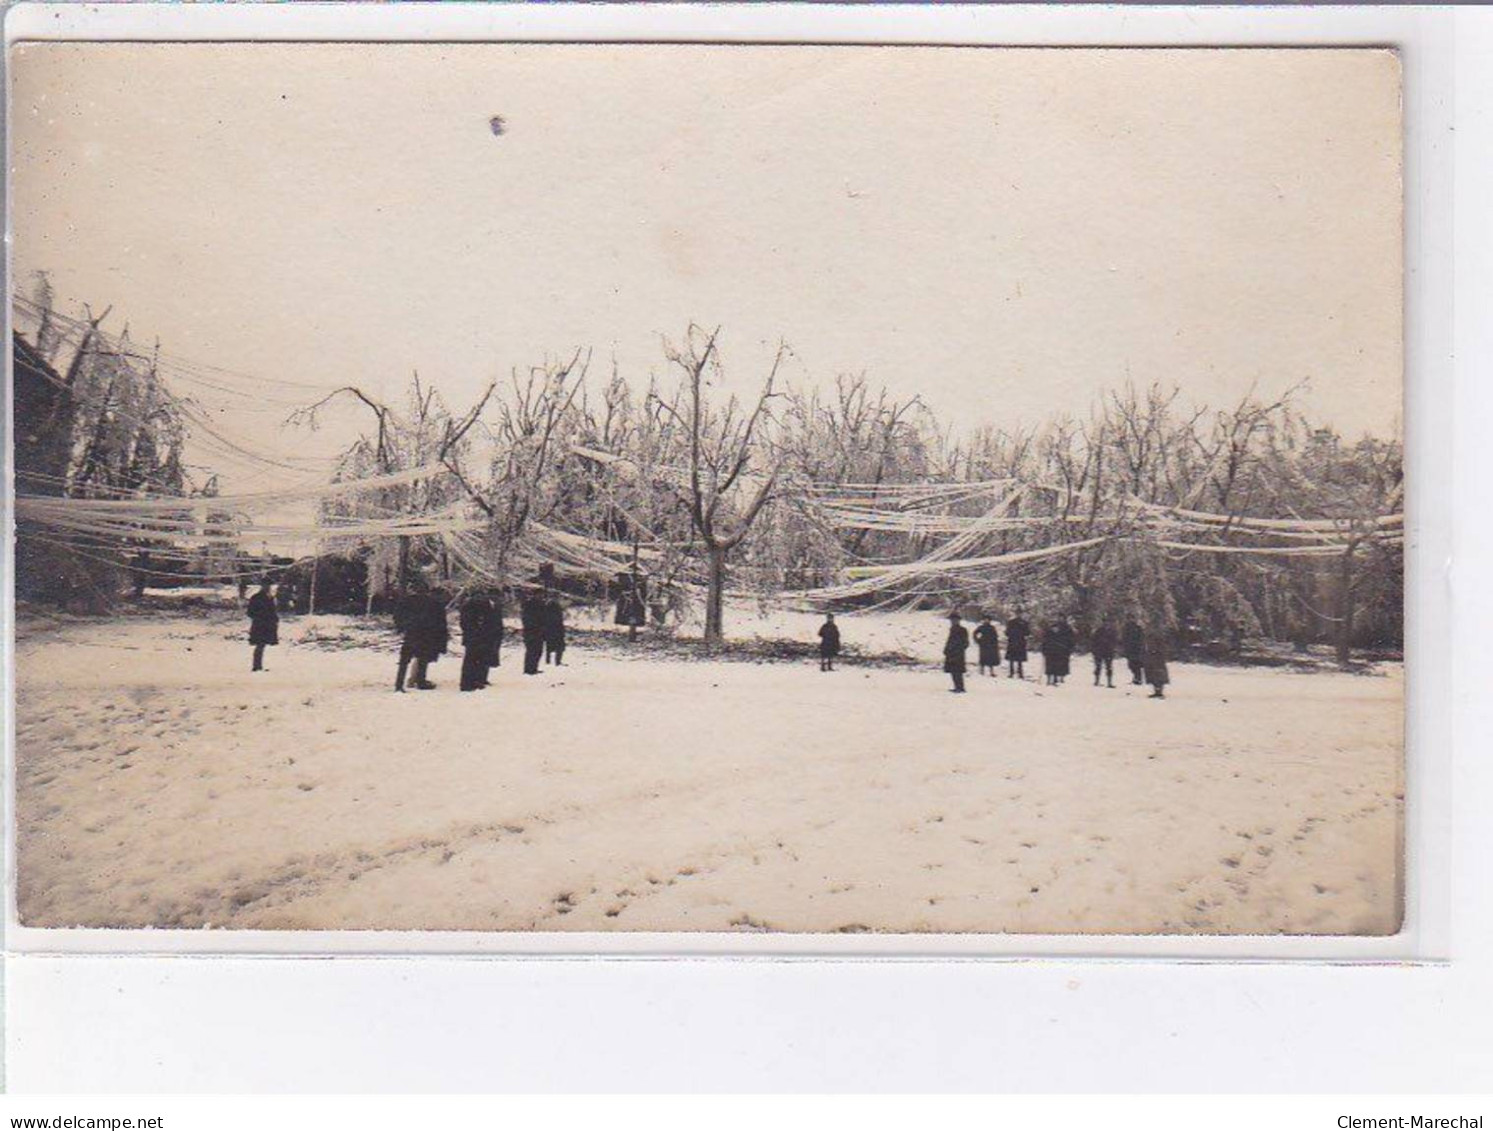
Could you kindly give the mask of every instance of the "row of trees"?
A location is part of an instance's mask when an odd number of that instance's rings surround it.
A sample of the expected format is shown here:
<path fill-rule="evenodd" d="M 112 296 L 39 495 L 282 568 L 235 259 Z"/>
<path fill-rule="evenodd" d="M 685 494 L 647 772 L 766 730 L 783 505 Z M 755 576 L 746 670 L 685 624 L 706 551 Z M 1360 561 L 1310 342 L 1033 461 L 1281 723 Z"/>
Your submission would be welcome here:
<path fill-rule="evenodd" d="M 1351 645 L 1397 646 L 1401 638 L 1402 551 L 1375 521 L 1398 508 L 1403 457 L 1399 442 L 1367 438 L 1353 443 L 1304 419 L 1291 395 L 1268 401 L 1249 395 L 1227 409 L 1184 407 L 1175 388 L 1127 386 L 1104 395 L 1084 419 L 1063 416 L 1022 430 L 950 428 L 916 398 L 898 398 L 861 376 L 843 376 L 829 389 L 793 390 L 781 385 L 782 346 L 747 397 L 720 393 L 727 384 L 720 331 L 691 326 L 681 340 L 663 344 L 668 375 L 636 384 L 617 372 L 593 384 L 589 356 L 579 353 L 490 387 L 463 411 L 453 410 L 417 378 L 402 409 L 390 408 L 356 388 L 341 389 L 297 417 L 311 422 L 338 400 L 358 404 L 373 426 L 342 460 L 347 477 L 428 466 L 431 478 L 336 505 L 366 514 L 447 512 L 463 505 L 484 517 L 480 554 L 492 578 L 522 582 L 553 531 L 582 536 L 616 557 L 620 547 L 660 584 L 690 579 L 703 589 L 706 642 L 722 639 L 727 588 L 773 595 L 826 585 L 846 566 L 916 561 L 948 536 L 830 522 L 814 498 L 823 485 L 855 484 L 871 499 L 905 484 L 1021 484 L 999 512 L 1011 521 L 968 542 L 966 556 L 997 555 L 1103 537 L 1095 546 L 978 576 L 935 576 L 876 595 L 876 600 L 1027 609 L 1038 617 L 1064 613 L 1085 622 L 1139 610 L 1207 638 L 1263 636 L 1300 643 L 1331 639 L 1345 660 Z M 1223 516 L 1330 521 L 1336 530 L 1330 557 L 1182 551 L 1166 547 L 1148 506 Z M 452 571 L 442 537 L 401 538 L 396 554 L 385 554 L 387 584 L 401 587 L 413 567 Z M 974 491 L 942 508 L 951 519 L 989 514 L 993 494 Z M 1216 523 L 1190 542 L 1235 545 L 1237 530 Z M 1262 543 L 1286 550 L 1293 545 L 1285 534 Z"/>
<path fill-rule="evenodd" d="M 118 336 L 102 330 L 111 309 L 96 314 L 85 306 L 83 318 L 68 317 L 55 310 L 50 282 L 39 274 L 29 295 L 17 297 L 13 357 L 14 462 L 17 494 L 57 498 L 116 499 L 217 494 L 213 478 L 195 486 L 189 482 L 183 454 L 188 425 L 182 407 L 159 376 L 157 347 L 142 351 L 132 343 L 127 326 Z M 144 537 L 121 539 L 102 534 L 44 529 L 22 518 L 18 520 L 17 593 L 24 598 L 94 608 L 107 607 L 125 575 L 127 561 L 172 556 L 160 538 Z M 212 513 L 208 523 L 231 526 L 231 515 Z"/>
<path fill-rule="evenodd" d="M 1300 414 L 1294 393 L 1270 401 L 1248 395 L 1226 409 L 1185 406 L 1176 388 L 1127 385 L 1101 396 L 1084 418 L 1060 416 L 1028 428 L 952 428 L 915 397 L 897 397 L 860 374 L 807 390 L 784 387 L 785 345 L 747 380 L 728 383 L 720 331 L 694 326 L 663 346 L 664 374 L 637 382 L 617 369 L 599 378 L 584 350 L 517 373 L 456 408 L 416 375 L 402 403 L 388 404 L 355 385 L 341 388 L 293 413 L 292 422 L 314 429 L 329 412 L 361 414 L 367 426 L 337 462 L 336 479 L 393 481 L 321 503 L 319 543 L 363 559 L 373 593 L 402 591 L 416 571 L 520 584 L 546 559 L 595 579 L 633 563 L 650 577 L 652 592 L 703 593 L 706 642 L 723 638 L 727 588 L 772 596 L 832 586 L 846 570 L 919 561 L 946 543 L 959 522 L 999 519 L 960 536 L 960 557 L 999 557 L 1080 541 L 1092 546 L 980 572 L 929 572 L 857 596 L 856 603 L 950 604 L 1004 611 L 1021 604 L 1036 618 L 1064 613 L 1086 623 L 1139 610 L 1204 637 L 1334 642 L 1345 660 L 1350 646 L 1397 646 L 1402 636 L 1402 549 L 1376 521 L 1400 508 L 1402 453 L 1398 441 L 1368 438 L 1351 443 Z M 198 420 L 161 377 L 158 356 L 100 328 L 109 314 L 59 315 L 44 275 L 28 298 L 17 298 L 15 446 L 19 493 L 68 498 L 200 498 L 217 492 L 211 473 L 191 481 L 182 451 Z M 168 539 L 31 529 L 22 521 L 17 592 L 48 600 L 116 589 L 120 565 L 152 553 L 179 562 Z M 853 521 L 824 504 L 826 486 L 896 514 L 898 491 L 915 484 L 956 488 L 933 509 L 945 526 Z M 1261 518 L 1327 523 L 1333 528 L 1329 556 L 1188 552 L 1172 543 L 1290 548 L 1306 535 L 1241 533 L 1232 523 Z M 243 517 L 197 506 L 181 515 L 207 542 L 206 572 L 237 573 L 246 555 L 232 546 Z M 1157 520 L 1158 510 L 1223 517 L 1178 533 Z M 370 536 L 377 523 L 419 532 Z M 985 406 L 967 405 L 959 416 L 978 420 Z"/>

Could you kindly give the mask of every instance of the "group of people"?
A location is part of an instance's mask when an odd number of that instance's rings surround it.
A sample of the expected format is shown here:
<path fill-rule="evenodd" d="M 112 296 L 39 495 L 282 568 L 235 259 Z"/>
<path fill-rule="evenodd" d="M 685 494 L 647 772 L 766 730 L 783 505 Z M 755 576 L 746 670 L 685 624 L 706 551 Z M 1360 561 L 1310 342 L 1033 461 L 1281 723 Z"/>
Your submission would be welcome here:
<path fill-rule="evenodd" d="M 428 666 L 438 660 L 448 650 L 449 638 L 445 601 L 439 594 L 416 582 L 401 598 L 394 608 L 395 627 L 401 632 L 401 643 L 395 687 L 396 693 L 405 691 L 407 674 L 409 687 L 418 690 L 432 690 L 436 685 L 428 679 Z"/>
<path fill-rule="evenodd" d="M 1151 684 L 1153 698 L 1162 698 L 1169 679 L 1166 635 L 1157 625 L 1144 628 L 1132 619 L 1119 634 L 1107 618 L 1097 624 L 1088 639 L 1094 666 L 1094 685 L 1114 688 L 1113 667 L 1117 646 L 1121 649 L 1130 669 L 1133 685 Z M 995 676 L 1001 662 L 1000 635 L 989 615 L 982 617 L 972 636 L 957 611 L 949 614 L 950 628 L 944 647 L 944 670 L 952 677 L 954 693 L 964 693 L 968 649 L 972 638 L 978 649 L 979 674 Z M 1049 686 L 1063 685 L 1071 669 L 1071 657 L 1077 646 L 1077 634 L 1066 617 L 1060 617 L 1043 628 L 1039 648 L 1043 658 L 1044 682 Z M 1006 624 L 1006 657 L 1009 677 L 1023 680 L 1032 628 L 1020 609 Z"/>
<path fill-rule="evenodd" d="M 450 644 L 446 597 L 416 578 L 394 607 L 394 622 L 401 640 L 394 690 L 432 690 L 436 686 L 429 678 L 429 666 L 448 651 Z M 502 592 L 494 588 L 472 590 L 460 601 L 459 620 L 463 653 L 459 687 L 463 692 L 488 688 L 491 669 L 499 665 L 505 631 Z M 564 606 L 556 590 L 553 567 L 542 567 L 538 579 L 524 591 L 520 606 L 525 675 L 539 674 L 541 662 L 562 665 L 566 642 Z M 279 611 L 270 579 L 265 577 L 247 604 L 253 672 L 263 671 L 265 648 L 278 644 Z"/>
<path fill-rule="evenodd" d="M 413 660 L 415 670 L 408 686 L 422 690 L 434 689 L 427 676 L 427 666 L 446 652 L 449 644 L 445 599 L 439 594 L 415 588 L 396 605 L 395 622 L 403 637 L 395 691 L 406 689 L 406 669 Z M 489 686 L 491 669 L 500 665 L 501 649 L 506 634 L 502 593 L 495 589 L 471 591 L 462 601 L 459 614 L 463 653 L 459 687 L 462 692 L 479 690 Z M 564 605 L 550 588 L 525 590 L 520 603 L 521 636 L 524 648 L 523 672 L 527 675 L 539 674 L 541 661 L 561 666 L 566 645 Z"/>
<path fill-rule="evenodd" d="M 1094 686 L 1114 687 L 1114 661 L 1118 647 L 1126 658 L 1134 685 L 1151 684 L 1153 698 L 1162 698 L 1169 679 L 1166 636 L 1158 626 L 1145 629 L 1131 619 L 1118 634 L 1107 617 L 1090 633 L 1089 646 L 1094 665 Z M 988 615 L 982 617 L 971 635 L 958 611 L 949 613 L 950 629 L 943 648 L 943 670 L 952 677 L 954 693 L 966 692 L 967 653 L 972 641 L 976 647 L 979 674 L 995 677 L 1002 661 L 1000 632 Z M 1067 617 L 1060 617 L 1043 628 L 1038 649 L 1043 657 L 1043 680 L 1049 687 L 1063 684 L 1070 673 L 1072 656 L 1078 645 L 1077 635 Z M 1005 659 L 1010 679 L 1024 679 L 1033 629 L 1020 608 L 1006 623 Z M 818 631 L 820 671 L 832 671 L 842 648 L 841 632 L 833 614 L 828 614 Z"/>
<path fill-rule="evenodd" d="M 395 625 L 402 634 L 395 691 L 434 689 L 427 668 L 449 649 L 446 598 L 417 579 L 395 607 Z M 1134 685 L 1150 684 L 1153 698 L 1162 698 L 1169 680 L 1167 639 L 1160 627 L 1129 620 L 1118 633 L 1106 617 L 1089 634 L 1094 686 L 1114 687 L 1114 662 L 1117 652 L 1125 657 Z M 562 666 L 566 646 L 565 611 L 558 594 L 553 566 L 545 564 L 521 596 L 520 621 L 524 648 L 523 673 L 537 675 L 542 661 Z M 501 591 L 478 589 L 462 600 L 459 617 L 463 649 L 460 690 L 473 691 L 488 687 L 491 668 L 498 666 L 505 632 Z M 943 650 L 943 670 L 952 677 L 954 693 L 964 693 L 968 646 L 976 644 L 979 674 L 994 677 L 1002 661 L 1000 633 L 989 615 L 982 616 L 972 635 L 957 611 L 949 613 L 950 628 Z M 1060 616 L 1042 629 L 1038 648 L 1043 658 L 1043 677 L 1047 686 L 1062 686 L 1069 674 L 1078 636 L 1068 619 Z M 278 643 L 278 609 L 267 577 L 247 603 L 253 671 L 263 670 L 264 648 Z M 1005 624 L 1005 659 L 1010 679 L 1023 679 L 1033 631 L 1021 608 Z M 832 671 L 843 646 L 835 616 L 829 613 L 818 631 L 820 671 Z"/>
<path fill-rule="evenodd" d="M 520 603 L 520 619 L 524 649 L 523 673 L 527 675 L 539 674 L 541 661 L 563 667 L 563 655 L 566 648 L 566 635 L 563 605 L 553 589 L 555 579 L 552 566 L 543 566 L 537 579 L 538 585 L 525 591 Z"/>
<path fill-rule="evenodd" d="M 424 691 L 436 686 L 427 678 L 427 666 L 446 652 L 449 644 L 445 600 L 440 594 L 424 590 L 417 583 L 395 609 L 395 624 L 403 635 L 395 691 L 404 691 L 407 665 L 413 660 L 415 667 L 409 686 Z M 491 669 L 499 665 L 505 632 L 503 599 L 499 589 L 472 591 L 463 599 L 459 613 L 463 652 L 459 690 L 472 691 L 488 688 Z M 541 662 L 562 666 L 566 643 L 564 604 L 553 587 L 554 573 L 543 570 L 537 582 L 524 590 L 520 602 L 521 635 L 524 648 L 523 671 L 527 676 L 539 674 Z"/>

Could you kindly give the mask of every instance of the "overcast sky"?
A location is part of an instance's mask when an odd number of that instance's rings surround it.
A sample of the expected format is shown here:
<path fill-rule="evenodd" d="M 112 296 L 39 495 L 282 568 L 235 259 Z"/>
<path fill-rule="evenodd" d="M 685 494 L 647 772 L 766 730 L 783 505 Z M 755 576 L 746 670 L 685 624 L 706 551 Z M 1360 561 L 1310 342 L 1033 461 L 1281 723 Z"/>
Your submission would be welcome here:
<path fill-rule="evenodd" d="M 14 270 L 22 286 L 35 268 L 49 269 L 60 298 L 115 306 L 110 325 L 200 361 L 328 387 L 354 381 L 393 396 L 416 366 L 458 402 L 510 370 L 586 345 L 640 377 L 663 367 L 659 335 L 679 336 L 690 321 L 722 326 L 732 381 L 757 382 L 779 337 L 796 351 L 789 377 L 805 383 L 857 371 L 968 423 L 1034 421 L 1056 410 L 1082 413 L 1099 391 L 1127 380 L 1176 382 L 1192 400 L 1213 404 L 1310 380 L 1309 409 L 1352 434 L 1397 428 L 1401 399 L 1400 100 L 1398 60 L 1384 51 L 1130 51 L 870 48 L 253 45 L 31 45 L 13 54 Z M 259 438 L 284 414 L 275 403 L 228 424 Z"/>

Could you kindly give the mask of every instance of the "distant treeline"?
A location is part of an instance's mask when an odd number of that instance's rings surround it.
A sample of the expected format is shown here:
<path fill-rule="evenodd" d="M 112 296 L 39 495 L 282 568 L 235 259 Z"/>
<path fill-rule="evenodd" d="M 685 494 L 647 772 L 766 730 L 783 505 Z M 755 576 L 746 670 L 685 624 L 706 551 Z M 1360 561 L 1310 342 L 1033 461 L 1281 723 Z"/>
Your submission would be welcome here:
<path fill-rule="evenodd" d="M 419 573 L 451 583 L 523 584 L 542 561 L 597 583 L 633 566 L 675 604 L 689 591 L 703 599 L 707 643 L 722 639 L 727 589 L 801 601 L 852 572 L 936 560 L 957 529 L 961 558 L 997 562 L 989 570 L 916 570 L 842 605 L 956 606 L 1002 614 L 1022 605 L 1034 619 L 1064 613 L 1084 626 L 1103 616 L 1154 615 L 1190 641 L 1234 643 L 1250 635 L 1286 642 L 1393 650 L 1402 642 L 1403 548 L 1379 523 L 1400 508 L 1403 449 L 1397 439 L 1347 439 L 1304 418 L 1291 395 L 1215 408 L 1186 405 L 1175 387 L 1129 384 L 1098 396 L 1086 417 L 1057 416 L 1033 428 L 953 427 L 916 398 L 898 398 L 858 375 L 805 391 L 781 384 L 782 348 L 752 398 L 725 397 L 721 335 L 692 326 L 678 343 L 664 345 L 667 376 L 637 381 L 618 371 L 594 381 L 585 352 L 514 374 L 457 411 L 417 377 L 402 404 L 386 404 L 355 387 L 339 389 L 292 416 L 313 428 L 325 412 L 361 413 L 369 427 L 338 461 L 336 478 L 354 480 L 428 468 L 430 474 L 324 501 L 316 534 L 330 554 L 361 565 L 327 577 L 328 591 L 354 590 L 366 609 Z M 188 482 L 181 451 L 193 423 L 148 356 L 96 333 L 99 319 L 70 320 L 68 334 L 49 330 L 49 293 L 29 306 L 31 336 L 15 336 L 16 482 L 21 493 L 85 498 L 212 497 L 215 481 Z M 190 563 L 162 540 L 69 536 L 21 525 L 17 580 L 21 599 L 104 605 L 137 584 L 147 554 L 160 573 L 235 579 L 262 566 L 235 545 L 194 551 Z M 1206 516 L 1192 544 L 1219 546 L 1220 552 L 1194 552 L 1156 532 L 1171 512 Z M 359 533 L 393 521 L 417 521 L 415 535 Z M 927 504 L 906 503 L 913 485 L 949 488 Z M 1006 565 L 1004 558 L 1073 543 L 1083 547 Z M 226 510 L 215 519 L 229 532 L 241 521 Z"/>

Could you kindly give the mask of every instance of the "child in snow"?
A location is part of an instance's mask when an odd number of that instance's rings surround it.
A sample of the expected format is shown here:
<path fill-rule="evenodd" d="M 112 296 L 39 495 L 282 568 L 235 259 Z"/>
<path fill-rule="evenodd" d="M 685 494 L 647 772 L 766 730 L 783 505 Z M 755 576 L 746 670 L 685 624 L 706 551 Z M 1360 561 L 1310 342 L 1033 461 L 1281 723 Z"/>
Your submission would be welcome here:
<path fill-rule="evenodd" d="M 818 631 L 819 639 L 820 671 L 833 671 L 833 663 L 839 653 L 841 645 L 840 635 L 833 614 L 826 614 L 826 620 Z"/>

